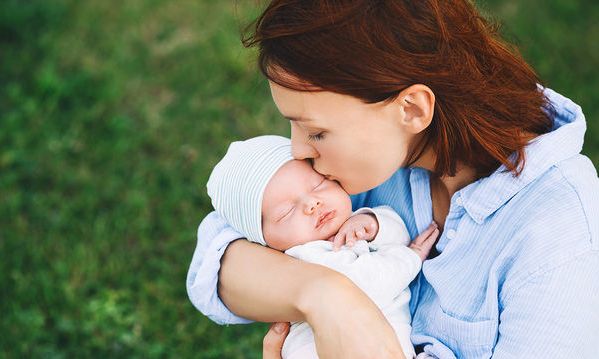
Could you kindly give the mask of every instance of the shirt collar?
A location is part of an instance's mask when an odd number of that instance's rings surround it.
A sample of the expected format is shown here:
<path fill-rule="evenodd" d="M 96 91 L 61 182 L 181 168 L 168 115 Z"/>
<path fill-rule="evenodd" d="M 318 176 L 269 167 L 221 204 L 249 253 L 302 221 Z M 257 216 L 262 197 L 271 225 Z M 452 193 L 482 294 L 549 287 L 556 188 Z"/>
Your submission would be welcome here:
<path fill-rule="evenodd" d="M 467 186 L 456 193 L 461 199 L 465 209 L 471 218 L 480 224 L 489 216 L 502 206 L 522 189 L 530 183 L 539 177 L 554 165 L 579 153 L 582 149 L 586 124 L 584 115 L 580 106 L 569 99 L 548 88 L 544 88 L 543 92 L 555 109 L 555 113 L 553 130 L 534 139 L 525 147 L 525 165 L 519 177 L 514 177 L 512 173 L 507 171 L 503 165 L 488 177 L 483 178 Z"/>

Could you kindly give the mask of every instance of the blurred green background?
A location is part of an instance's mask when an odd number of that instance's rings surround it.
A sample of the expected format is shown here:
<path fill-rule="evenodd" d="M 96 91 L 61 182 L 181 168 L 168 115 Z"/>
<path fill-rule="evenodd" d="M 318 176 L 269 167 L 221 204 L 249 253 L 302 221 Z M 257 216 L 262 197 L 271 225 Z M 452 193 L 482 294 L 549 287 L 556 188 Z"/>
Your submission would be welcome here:
<path fill-rule="evenodd" d="M 81 357 L 142 358 L 260 358 L 264 324 L 222 327 L 211 323 L 192 307 L 185 292 L 185 276 L 195 245 L 195 231 L 201 219 L 211 210 L 204 186 L 210 171 L 231 140 L 268 133 L 287 134 L 287 123 L 278 116 L 265 81 L 257 71 L 254 51 L 244 49 L 239 42 L 240 30 L 260 12 L 259 1 L 163 0 L 29 0 L 3 0 L 0 9 L 0 357 L 67 358 Z M 589 120 L 584 151 L 599 166 L 599 94 L 598 67 L 599 10 L 593 1 L 552 0 L 478 1 L 484 13 L 502 22 L 505 37 L 519 45 L 526 59 L 537 69 L 545 83 L 581 104 Z"/>

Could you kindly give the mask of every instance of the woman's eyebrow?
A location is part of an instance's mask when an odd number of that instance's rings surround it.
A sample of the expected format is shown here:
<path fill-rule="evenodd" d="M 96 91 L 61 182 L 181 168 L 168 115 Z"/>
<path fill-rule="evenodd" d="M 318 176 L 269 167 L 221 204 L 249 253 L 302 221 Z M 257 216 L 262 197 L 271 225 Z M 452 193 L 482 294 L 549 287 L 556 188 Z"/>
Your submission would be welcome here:
<path fill-rule="evenodd" d="M 294 117 L 284 116 L 284 118 L 290 121 L 301 122 L 307 122 L 312 121 L 311 119 L 299 117 Z"/>

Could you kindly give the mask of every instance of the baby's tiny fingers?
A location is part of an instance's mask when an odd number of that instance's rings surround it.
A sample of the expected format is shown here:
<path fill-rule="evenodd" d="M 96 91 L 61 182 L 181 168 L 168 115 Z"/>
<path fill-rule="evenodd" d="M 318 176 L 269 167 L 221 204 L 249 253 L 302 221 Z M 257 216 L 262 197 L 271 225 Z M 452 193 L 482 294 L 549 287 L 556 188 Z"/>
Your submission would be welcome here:
<path fill-rule="evenodd" d="M 333 242 L 333 250 L 336 251 L 340 248 L 344 241 L 345 233 L 343 232 L 339 232 L 335 237 L 334 241 Z"/>
<path fill-rule="evenodd" d="M 349 247 L 353 247 L 356 241 L 356 236 L 354 231 L 352 231 L 348 233 L 346 239 L 346 243 Z"/>
<path fill-rule="evenodd" d="M 376 225 L 373 223 L 370 224 L 364 227 L 365 233 L 371 235 L 376 233 L 377 229 Z"/>

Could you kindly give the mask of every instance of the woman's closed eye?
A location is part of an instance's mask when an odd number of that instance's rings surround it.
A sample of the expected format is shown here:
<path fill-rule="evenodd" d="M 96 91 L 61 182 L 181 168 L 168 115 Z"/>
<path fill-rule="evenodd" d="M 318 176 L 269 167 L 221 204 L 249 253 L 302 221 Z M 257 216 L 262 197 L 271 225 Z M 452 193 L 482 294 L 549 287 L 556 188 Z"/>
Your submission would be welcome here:
<path fill-rule="evenodd" d="M 314 134 L 308 134 L 308 140 L 311 141 L 319 141 L 324 139 L 324 132 L 325 131 Z"/>

